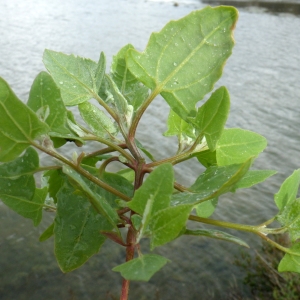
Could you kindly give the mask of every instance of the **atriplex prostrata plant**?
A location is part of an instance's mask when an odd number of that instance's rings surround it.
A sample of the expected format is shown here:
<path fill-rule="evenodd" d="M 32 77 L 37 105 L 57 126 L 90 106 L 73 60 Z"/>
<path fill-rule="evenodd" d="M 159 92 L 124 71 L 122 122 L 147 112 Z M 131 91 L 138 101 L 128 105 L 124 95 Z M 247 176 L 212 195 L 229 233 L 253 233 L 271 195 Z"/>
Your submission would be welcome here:
<path fill-rule="evenodd" d="M 153 33 L 144 52 L 137 52 L 132 45 L 125 45 L 113 59 L 110 73 L 106 74 L 105 56 L 102 52 L 98 62 L 45 49 L 43 61 L 49 73 L 41 72 L 36 78 L 32 86 L 27 104 L 19 100 L 5 81 L 0 79 L 0 198 L 5 204 L 24 217 L 32 219 L 35 227 L 41 222 L 43 209 L 56 213 L 53 224 L 41 235 L 40 242 L 54 236 L 56 258 L 62 271 L 69 272 L 81 266 L 93 255 L 97 253 L 107 238 L 126 248 L 126 262 L 112 269 L 124 277 L 120 299 L 127 299 L 130 280 L 146 281 L 168 262 L 167 258 L 151 253 L 141 253 L 140 244 L 142 238 L 150 238 L 150 251 L 183 235 L 204 236 L 236 243 L 248 247 L 246 243 L 238 238 L 218 230 L 210 229 L 191 230 L 186 226 L 191 222 L 196 222 L 255 233 L 263 239 L 286 253 L 279 265 L 279 271 L 300 272 L 300 207 L 300 199 L 296 199 L 300 180 L 300 168 L 285 180 L 275 198 L 279 213 L 261 225 L 253 226 L 231 223 L 210 219 L 221 195 L 252 186 L 265 180 L 276 172 L 272 170 L 250 170 L 255 159 L 266 146 L 266 139 L 257 133 L 237 128 L 224 129 L 230 106 L 229 94 L 225 87 L 220 87 L 211 94 L 208 100 L 197 109 L 198 102 L 213 89 L 214 85 L 221 76 L 223 67 L 233 48 L 233 32 L 238 16 L 237 10 L 232 7 L 209 7 L 196 11 L 177 21 L 171 21 L 158 33 Z M 139 122 L 147 108 L 159 94 L 169 104 L 168 129 L 163 136 L 178 136 L 178 148 L 172 156 L 157 161 L 135 137 Z M 192 158 L 206 168 L 189 188 L 174 180 L 173 166 Z M 287 248 L 270 239 L 267 235 L 287 232 L 291 235 L 292 246 Z M 76 149 L 70 159 L 56 150 L 69 141 Z M 44 153 L 52 157 L 52 164 L 40 167 L 38 153 Z M 122 168 L 115 173 L 106 172 L 106 166 L 117 161 Z M 78 122 L 71 112 L 65 106 L 77 106 L 81 117 Z M 91 153 L 80 152 L 80 146 L 90 143 Z M 266 227 L 275 220 L 282 225 L 278 228 Z M 40 175 L 38 187 L 34 181 Z M 124 231 L 127 237 L 123 240 Z"/>

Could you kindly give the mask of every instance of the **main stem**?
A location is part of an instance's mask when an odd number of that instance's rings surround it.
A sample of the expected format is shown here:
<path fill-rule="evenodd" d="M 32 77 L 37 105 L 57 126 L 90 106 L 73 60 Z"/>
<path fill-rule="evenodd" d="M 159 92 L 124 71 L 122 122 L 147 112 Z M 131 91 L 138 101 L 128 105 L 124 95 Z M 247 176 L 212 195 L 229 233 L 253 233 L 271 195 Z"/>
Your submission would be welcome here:
<path fill-rule="evenodd" d="M 126 258 L 126 263 L 134 258 L 136 243 L 136 232 L 132 224 L 129 224 L 130 226 L 128 230 L 127 237 Z M 145 162 L 143 159 L 140 159 L 136 161 L 135 170 L 135 178 L 134 189 L 135 191 L 142 185 L 145 172 L 144 170 Z M 128 300 L 129 289 L 130 285 L 130 281 L 124 278 L 122 284 L 122 288 L 121 293 L 120 300 Z M 131 216 L 133 214 L 132 210 L 131 212 Z"/>

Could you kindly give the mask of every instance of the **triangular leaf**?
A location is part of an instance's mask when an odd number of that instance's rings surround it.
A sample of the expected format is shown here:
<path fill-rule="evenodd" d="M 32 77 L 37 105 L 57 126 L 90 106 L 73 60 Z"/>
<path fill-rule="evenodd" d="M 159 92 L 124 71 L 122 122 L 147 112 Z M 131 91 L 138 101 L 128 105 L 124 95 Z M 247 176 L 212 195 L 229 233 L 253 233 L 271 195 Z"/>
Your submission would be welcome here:
<path fill-rule="evenodd" d="M 146 254 L 134 259 L 129 261 L 114 268 L 113 267 L 113 271 L 120 272 L 123 277 L 128 280 L 139 281 L 149 281 L 151 277 L 163 267 L 169 260 L 161 256 L 154 254 Z"/>
<path fill-rule="evenodd" d="M 300 243 L 296 243 L 298 244 L 294 244 L 291 248 L 289 248 L 290 251 L 295 253 L 294 255 L 287 252 L 280 262 L 278 267 L 278 271 L 281 272 L 293 272 L 300 273 Z"/>
<path fill-rule="evenodd" d="M 255 157 L 264 150 L 267 144 L 266 139 L 262 136 L 254 132 L 237 128 L 231 129 L 225 129 L 221 137 L 217 142 L 216 151 L 217 164 L 220 166 L 242 163 L 247 160 L 251 157 Z"/>
<path fill-rule="evenodd" d="M 232 7 L 219 7 L 215 8 L 207 7 L 201 10 L 195 11 L 177 21 L 171 21 L 158 33 L 153 33 L 144 52 L 140 53 L 135 50 L 128 50 L 127 61 L 128 68 L 136 77 L 156 94 L 161 94 L 168 103 L 173 111 L 186 120 L 188 116 L 195 116 L 195 103 L 202 99 L 204 95 L 211 91 L 216 81 L 220 78 L 225 61 L 230 56 L 233 45 L 232 32 L 238 17 L 238 13 L 236 9 Z"/>
<path fill-rule="evenodd" d="M 81 266 L 93 255 L 97 253 L 104 242 L 106 238 L 100 234 L 100 231 L 110 230 L 114 227 L 103 216 L 97 213 L 86 197 L 81 194 L 76 193 L 76 189 L 66 181 L 64 185 L 57 195 L 58 199 L 57 210 L 57 214 L 55 220 L 54 230 L 55 238 L 55 253 L 59 266 L 63 272 L 69 272 Z"/>
<path fill-rule="evenodd" d="M 79 104 L 97 96 L 104 75 L 105 65 L 105 59 L 104 54 L 101 54 L 98 64 L 92 60 L 72 55 L 67 55 L 62 53 L 49 50 L 45 50 L 43 58 L 43 62 L 57 85 L 61 91 L 61 95 L 65 104 L 70 106 Z"/>
<path fill-rule="evenodd" d="M 47 240 L 54 235 L 54 225 L 55 223 L 54 222 L 40 235 L 39 240 L 41 242 L 43 242 Z"/>
<path fill-rule="evenodd" d="M 34 140 L 44 134 L 48 133 L 49 129 L 48 125 L 39 120 L 35 113 L 21 101 L 17 97 L 10 88 L 8 84 L 0 77 L 0 150 L 0 161 L 4 162 L 12 160 L 19 156 Z"/>
<path fill-rule="evenodd" d="M 294 171 L 293 174 L 288 177 L 283 183 L 280 188 L 280 189 L 276 195 L 275 193 L 275 202 L 280 211 L 281 210 L 287 205 L 293 202 L 296 198 L 298 191 L 300 183 L 300 169 Z"/>

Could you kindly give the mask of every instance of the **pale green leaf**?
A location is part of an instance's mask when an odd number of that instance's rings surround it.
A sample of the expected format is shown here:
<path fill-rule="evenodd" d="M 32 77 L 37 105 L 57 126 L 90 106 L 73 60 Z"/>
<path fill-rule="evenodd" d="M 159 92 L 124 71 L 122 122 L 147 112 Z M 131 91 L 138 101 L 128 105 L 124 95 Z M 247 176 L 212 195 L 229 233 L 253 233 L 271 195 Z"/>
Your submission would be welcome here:
<path fill-rule="evenodd" d="M 164 257 L 160 256 L 156 254 L 146 254 L 118 266 L 112 269 L 116 272 L 120 272 L 123 277 L 128 280 L 139 281 L 149 281 L 151 277 L 163 267 L 169 260 Z"/>
<path fill-rule="evenodd" d="M 59 266 L 63 272 L 69 272 L 83 265 L 90 257 L 98 252 L 105 240 L 104 236 L 100 234 L 100 231 L 111 230 L 113 226 L 101 215 L 97 213 L 86 197 L 81 194 L 76 193 L 76 189 L 66 181 L 65 183 L 57 195 L 58 199 L 57 210 L 57 214 L 55 220 L 54 230 L 55 242 L 55 253 Z"/>
<path fill-rule="evenodd" d="M 229 242 L 230 242 L 249 248 L 248 244 L 246 243 L 242 240 L 234 236 L 224 232 L 217 230 L 208 229 L 194 230 L 189 230 L 187 229 L 184 234 L 186 235 L 203 236 L 211 238 L 223 240 Z"/>
<path fill-rule="evenodd" d="M 213 213 L 218 203 L 218 198 L 213 198 L 215 199 L 208 200 L 201 203 L 197 205 L 196 206 L 196 212 L 197 216 L 201 217 L 206 218 L 210 217 Z"/>
<path fill-rule="evenodd" d="M 294 244 L 289 250 L 291 252 L 295 254 L 286 253 L 280 262 L 278 267 L 278 271 L 281 272 L 293 272 L 300 273 L 300 243 L 296 243 L 298 244 Z"/>
<path fill-rule="evenodd" d="M 135 49 L 132 45 L 128 44 L 121 49 L 117 54 L 117 55 L 113 57 L 112 67 L 111 68 L 112 78 L 118 87 L 123 96 L 127 99 L 128 103 L 132 105 L 135 111 L 136 111 L 147 97 L 148 95 L 148 88 L 140 84 L 138 80 L 134 77 L 128 69 L 125 58 L 127 53 L 128 49 Z"/>
<path fill-rule="evenodd" d="M 283 226 L 288 230 L 290 237 L 291 241 L 294 242 L 299 239 L 300 239 L 300 198 L 295 200 L 287 205 L 285 205 L 281 211 L 276 217 L 276 218 L 281 224 Z"/>
<path fill-rule="evenodd" d="M 87 101 L 79 105 L 78 104 L 79 111 L 81 116 L 85 122 L 91 129 L 94 134 L 100 137 L 107 138 L 111 138 L 115 136 L 118 132 L 118 130 L 111 119 L 102 111 L 99 108 Z"/>
<path fill-rule="evenodd" d="M 43 62 L 57 85 L 61 91 L 62 98 L 65 104 L 70 106 L 79 104 L 97 96 L 99 90 L 103 79 L 105 67 L 105 58 L 102 52 L 98 63 L 92 60 L 73 55 L 67 55 L 62 53 L 49 50 L 45 50 L 43 58 Z"/>
<path fill-rule="evenodd" d="M 249 170 L 239 182 L 233 187 L 233 191 L 237 190 L 235 189 L 248 188 L 252 186 L 255 185 L 264 181 L 268 178 L 272 176 L 278 172 L 274 170 Z"/>
<path fill-rule="evenodd" d="M 22 102 L 17 97 L 10 88 L 8 84 L 0 77 L 0 150 L 0 161 L 3 162 L 11 161 L 17 157 L 37 138 L 44 134 L 48 133 L 49 129 L 48 125 L 38 119 L 35 113 Z"/>
<path fill-rule="evenodd" d="M 171 21 L 158 33 L 153 33 L 144 52 L 141 53 L 133 49 L 128 50 L 127 59 L 127 65 L 130 71 L 143 83 L 153 91 L 155 95 L 160 93 L 168 103 L 173 111 L 186 120 L 188 116 L 195 117 L 195 104 L 202 99 L 204 95 L 211 91 L 216 81 L 220 78 L 224 64 L 227 59 L 231 54 L 233 46 L 232 30 L 233 30 L 238 17 L 238 13 L 236 9 L 232 7 L 219 7 L 215 8 L 208 7 L 191 13 L 185 17 L 177 21 Z"/>
<path fill-rule="evenodd" d="M 254 132 L 237 128 L 231 129 L 225 129 L 220 139 L 218 140 L 216 148 L 216 154 L 217 164 L 220 166 L 242 163 L 252 157 L 255 157 L 264 150 L 267 144 L 266 139 L 262 136 Z"/>
<path fill-rule="evenodd" d="M 92 190 L 95 188 L 93 183 L 87 180 L 82 178 L 78 173 L 68 166 L 63 166 L 63 172 L 69 177 L 75 181 L 77 187 L 86 195 L 97 212 L 103 215 L 108 221 L 111 224 L 117 229 L 117 225 L 119 221 L 119 217 L 117 213 L 107 201 L 106 199 L 99 194 Z"/>
<path fill-rule="evenodd" d="M 205 136 L 210 151 L 215 151 L 217 141 L 219 140 L 221 136 L 226 122 L 228 117 L 230 106 L 230 100 L 228 90 L 224 87 L 219 87 L 211 96 L 199 109 L 196 117 L 194 123 L 197 127 L 201 134 Z"/>
<path fill-rule="evenodd" d="M 151 236 L 151 248 L 152 250 L 156 247 L 160 246 L 169 242 L 173 240 L 179 236 L 186 223 L 190 213 L 193 207 L 190 205 L 177 205 L 179 206 L 174 206 L 163 209 L 158 212 L 152 216 L 150 226 L 149 224 Z"/>
<path fill-rule="evenodd" d="M 296 199 L 299 187 L 300 181 L 300 169 L 294 171 L 292 175 L 291 175 L 284 181 L 279 190 L 275 195 L 275 202 L 280 211 L 281 210 L 287 205 L 291 203 Z"/>

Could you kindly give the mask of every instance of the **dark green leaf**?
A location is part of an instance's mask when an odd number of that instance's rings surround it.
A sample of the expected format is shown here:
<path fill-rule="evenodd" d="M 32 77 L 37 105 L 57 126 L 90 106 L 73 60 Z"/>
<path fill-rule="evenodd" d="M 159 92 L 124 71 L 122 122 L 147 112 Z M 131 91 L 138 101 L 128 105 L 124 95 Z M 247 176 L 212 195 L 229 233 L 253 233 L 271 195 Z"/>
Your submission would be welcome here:
<path fill-rule="evenodd" d="M 237 128 L 231 129 L 225 129 L 221 137 L 218 141 L 216 149 L 216 153 L 217 163 L 220 166 L 242 163 L 247 160 L 251 157 L 255 157 L 264 150 L 267 144 L 266 139 L 262 136 L 254 132 Z"/>
<path fill-rule="evenodd" d="M 55 240 L 55 253 L 59 266 L 63 272 L 69 272 L 83 265 L 90 257 L 98 252 L 105 240 L 104 236 L 100 234 L 100 231 L 110 230 L 114 227 L 103 216 L 97 213 L 86 197 L 81 194 L 76 193 L 76 189 L 66 181 L 58 194 L 57 214 L 55 220 L 54 230 Z"/>
<path fill-rule="evenodd" d="M 116 272 L 120 272 L 123 277 L 128 280 L 139 281 L 149 281 L 151 277 L 163 267 L 169 260 L 161 256 L 154 254 L 146 254 L 118 266 L 112 269 Z"/>
<path fill-rule="evenodd" d="M 133 49 L 128 50 L 127 61 L 128 68 L 136 77 L 156 94 L 160 93 L 168 103 L 173 111 L 186 120 L 188 116 L 195 116 L 195 103 L 202 99 L 204 95 L 211 91 L 216 81 L 220 78 L 225 61 L 230 56 L 233 45 L 232 31 L 238 18 L 238 13 L 236 9 L 232 7 L 220 7 L 214 8 L 208 7 L 201 10 L 193 12 L 178 21 L 171 21 L 158 33 L 153 33 L 151 36 L 145 51 L 141 53 Z"/>
<path fill-rule="evenodd" d="M 275 193 L 275 202 L 280 211 L 281 210 L 287 205 L 293 202 L 296 198 L 298 192 L 300 181 L 300 169 L 294 171 L 293 174 L 288 177 L 283 183 L 280 188 L 280 189 L 276 195 Z"/>
<path fill-rule="evenodd" d="M 211 166 L 216 166 L 217 164 L 216 155 L 216 151 L 204 150 L 206 151 L 202 151 L 196 154 L 196 157 L 201 164 L 205 167 L 207 168 Z"/>
<path fill-rule="evenodd" d="M 288 250 L 295 254 L 286 253 L 285 255 L 280 262 L 278 267 L 278 271 L 281 272 L 293 272 L 300 273 L 300 243 L 296 243 L 298 244 L 295 244 Z"/>
<path fill-rule="evenodd" d="M 0 77 L 0 154 L 0 161 L 3 162 L 11 161 L 17 157 L 37 138 L 44 134 L 48 133 L 49 129 L 48 125 L 39 120 L 35 113 L 17 98 L 6 82 Z"/>
<path fill-rule="evenodd" d="M 217 230 L 206 229 L 196 230 L 189 230 L 187 229 L 184 234 L 189 235 L 199 236 L 203 236 L 211 238 L 223 240 L 228 242 L 232 242 L 245 247 L 249 248 L 248 244 L 243 241 L 240 239 L 227 233 Z"/>
<path fill-rule="evenodd" d="M 61 95 L 65 105 L 71 106 L 79 104 L 97 96 L 104 75 L 105 65 L 105 57 L 102 52 L 98 63 L 92 60 L 72 55 L 67 55 L 62 53 L 49 50 L 45 50 L 43 60 L 45 65 L 55 82 L 61 91 Z"/>
<path fill-rule="evenodd" d="M 46 241 L 47 240 L 54 235 L 54 221 L 41 235 L 39 238 L 39 241 L 42 242 Z"/>
<path fill-rule="evenodd" d="M 107 201 L 106 199 L 97 193 L 96 194 L 93 190 L 93 184 L 87 180 L 82 178 L 80 175 L 68 166 L 63 166 L 63 172 L 72 179 L 76 182 L 76 186 L 86 195 L 97 212 L 101 214 L 117 229 L 117 226 L 116 226 L 119 221 L 119 217 L 117 213 Z"/>
<path fill-rule="evenodd" d="M 152 250 L 156 247 L 167 243 L 178 237 L 180 233 L 185 226 L 189 215 L 193 207 L 194 206 L 188 205 L 179 205 L 177 206 L 169 207 L 161 210 L 152 216 L 150 226 L 149 224 L 151 236 L 151 248 Z"/>
<path fill-rule="evenodd" d="M 47 183 L 49 196 L 53 199 L 56 204 L 57 202 L 57 194 L 60 189 L 63 185 L 65 181 L 64 175 L 61 170 L 50 170 L 46 172 L 45 171 L 44 177 L 48 178 L 47 179 Z"/>
<path fill-rule="evenodd" d="M 219 140 L 221 136 L 226 122 L 228 117 L 230 106 L 230 98 L 227 90 L 225 87 L 221 87 L 216 90 L 206 102 L 206 103 L 199 108 L 197 115 L 194 122 L 201 134 L 205 136 L 210 151 L 215 151 L 217 141 Z"/>

